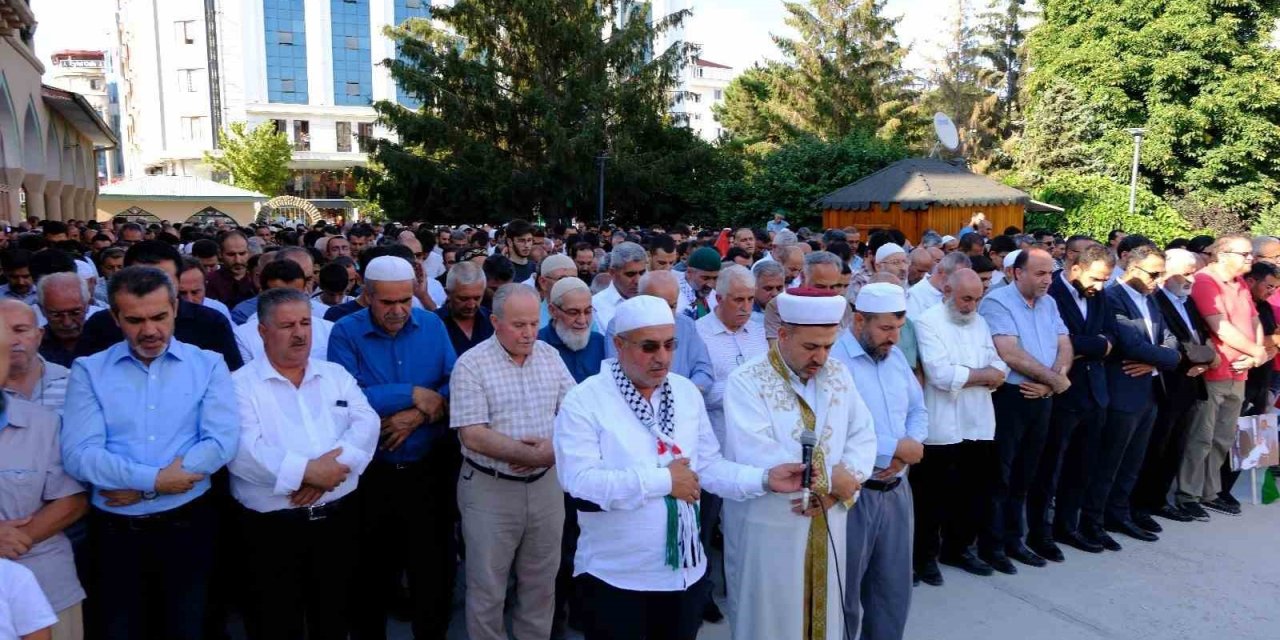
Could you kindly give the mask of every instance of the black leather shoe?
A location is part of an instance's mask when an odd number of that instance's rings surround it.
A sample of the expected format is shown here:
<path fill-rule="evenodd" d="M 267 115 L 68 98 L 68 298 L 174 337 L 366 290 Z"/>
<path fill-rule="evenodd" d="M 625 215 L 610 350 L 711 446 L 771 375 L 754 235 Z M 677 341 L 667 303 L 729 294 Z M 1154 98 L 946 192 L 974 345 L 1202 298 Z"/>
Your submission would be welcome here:
<path fill-rule="evenodd" d="M 1064 561 L 1064 555 L 1060 549 L 1053 540 L 1043 539 L 1029 539 L 1026 546 L 1036 554 L 1047 560 L 1060 563 Z"/>
<path fill-rule="evenodd" d="M 1207 501 L 1203 501 L 1199 504 L 1206 509 L 1232 516 L 1239 516 L 1241 513 L 1241 507 L 1232 505 L 1224 501 L 1220 498 L 1216 498 L 1213 500 Z"/>
<path fill-rule="evenodd" d="M 1103 530 L 1097 529 L 1083 533 L 1084 538 L 1092 543 L 1102 547 L 1103 549 L 1111 551 L 1118 551 L 1122 550 L 1121 545 Z"/>
<path fill-rule="evenodd" d="M 1210 516 L 1199 503 L 1193 502 L 1188 502 L 1179 505 L 1177 508 L 1184 513 L 1189 516 L 1194 520 L 1200 522 L 1206 522 L 1210 520 Z"/>
<path fill-rule="evenodd" d="M 1155 534 L 1161 533 L 1164 529 L 1148 514 L 1144 513 L 1140 513 L 1133 516 L 1133 524 L 1146 531 Z"/>
<path fill-rule="evenodd" d="M 1003 554 L 985 553 L 979 553 L 978 557 L 987 564 L 994 570 L 1009 575 L 1016 575 L 1017 569 L 1007 556 Z"/>
<path fill-rule="evenodd" d="M 724 616 L 718 607 L 714 602 L 708 602 L 704 607 L 702 614 L 702 618 L 705 622 L 712 623 L 718 623 L 724 620 Z"/>
<path fill-rule="evenodd" d="M 1220 492 L 1218 495 L 1218 499 L 1222 502 L 1238 509 L 1242 504 L 1231 494 L 1227 492 Z"/>
<path fill-rule="evenodd" d="M 1133 522 L 1130 521 L 1122 523 L 1112 523 L 1105 526 L 1106 530 L 1111 532 L 1120 533 L 1139 540 L 1147 542 L 1153 542 L 1158 540 L 1158 536 L 1142 529 Z"/>
<path fill-rule="evenodd" d="M 976 576 L 991 576 L 994 571 L 993 567 L 976 556 L 970 551 L 966 550 L 964 553 L 956 556 L 950 556 L 944 555 L 939 558 L 939 563 L 949 566 L 956 567 Z"/>
<path fill-rule="evenodd" d="M 1176 522 L 1191 522 L 1195 520 L 1193 516 L 1187 513 L 1183 509 L 1166 504 L 1152 514 L 1153 515 Z"/>
<path fill-rule="evenodd" d="M 918 568 L 915 574 L 919 581 L 932 586 L 942 586 L 944 583 L 944 578 L 936 562 L 932 561 L 928 561 Z"/>
<path fill-rule="evenodd" d="M 1105 549 L 1101 544 L 1085 536 L 1077 531 L 1072 531 L 1068 532 L 1060 532 L 1055 534 L 1055 541 L 1088 553 L 1102 553 Z"/>
<path fill-rule="evenodd" d="M 1045 559 L 1032 551 L 1025 544 L 1019 543 L 1017 545 L 1011 546 L 1006 548 L 1006 555 L 1012 559 L 1033 567 L 1044 567 L 1047 563 Z"/>

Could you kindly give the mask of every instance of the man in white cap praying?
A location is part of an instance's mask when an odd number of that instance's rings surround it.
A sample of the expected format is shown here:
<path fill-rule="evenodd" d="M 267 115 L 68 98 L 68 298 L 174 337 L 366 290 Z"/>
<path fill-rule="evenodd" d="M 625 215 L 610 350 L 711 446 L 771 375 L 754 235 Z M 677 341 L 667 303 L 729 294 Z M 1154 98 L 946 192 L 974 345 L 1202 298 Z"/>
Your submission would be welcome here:
<path fill-rule="evenodd" d="M 676 345 L 674 315 L 666 300 L 640 294 L 619 304 L 613 322 L 617 358 L 604 361 L 601 371 L 567 393 L 555 422 L 554 444 L 557 476 L 578 512 L 580 535 L 573 569 L 583 601 L 584 633 L 587 640 L 641 639 L 695 640 L 710 585 L 706 575 L 707 561 L 698 530 L 699 501 L 703 487 L 728 500 L 744 500 L 775 492 L 793 494 L 800 489 L 802 468 L 797 454 L 761 466 L 737 464 L 722 458 L 698 389 L 688 379 L 669 373 Z M 761 591 L 777 597 L 775 585 Z"/>
<path fill-rule="evenodd" d="M 876 454 L 876 436 L 871 416 L 845 366 L 829 356 L 841 332 L 839 324 L 848 307 L 844 297 L 825 290 L 793 289 L 774 298 L 782 321 L 776 344 L 766 353 L 750 359 L 731 374 L 724 393 L 726 457 L 738 463 L 765 468 L 802 461 L 804 441 L 813 442 L 810 491 L 759 496 L 744 502 L 724 503 L 725 552 L 731 625 L 737 640 L 759 639 L 837 640 L 845 638 L 839 577 L 845 573 L 836 560 L 845 554 L 847 513 L 860 487 L 859 478 L 870 476 Z"/>
<path fill-rule="evenodd" d="M 850 370 L 873 418 L 877 446 L 874 471 L 865 481 L 859 503 L 848 515 L 846 564 L 845 621 L 859 629 L 863 640 L 897 640 L 903 637 L 912 590 L 912 562 L 913 498 L 906 477 L 907 467 L 921 461 L 928 432 L 928 416 L 922 390 L 904 353 L 897 347 L 906 319 L 906 296 L 900 285 L 875 281 L 862 288 L 854 302 L 855 323 L 836 345 L 831 355 Z"/>

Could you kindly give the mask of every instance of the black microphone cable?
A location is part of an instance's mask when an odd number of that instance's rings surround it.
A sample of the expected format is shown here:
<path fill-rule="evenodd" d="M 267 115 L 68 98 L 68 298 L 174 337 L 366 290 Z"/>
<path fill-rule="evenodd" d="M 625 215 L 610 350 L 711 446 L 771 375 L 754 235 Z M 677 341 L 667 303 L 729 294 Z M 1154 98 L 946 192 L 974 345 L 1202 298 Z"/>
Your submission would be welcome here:
<path fill-rule="evenodd" d="M 826 509 L 821 509 L 820 517 L 822 518 L 823 525 L 826 530 L 835 565 L 838 591 L 840 598 L 840 603 L 841 619 L 844 629 L 843 637 L 847 640 L 853 640 L 854 637 L 850 635 L 851 631 L 847 621 L 847 617 L 845 609 L 845 597 L 840 567 L 841 563 L 834 538 L 830 528 Z"/>

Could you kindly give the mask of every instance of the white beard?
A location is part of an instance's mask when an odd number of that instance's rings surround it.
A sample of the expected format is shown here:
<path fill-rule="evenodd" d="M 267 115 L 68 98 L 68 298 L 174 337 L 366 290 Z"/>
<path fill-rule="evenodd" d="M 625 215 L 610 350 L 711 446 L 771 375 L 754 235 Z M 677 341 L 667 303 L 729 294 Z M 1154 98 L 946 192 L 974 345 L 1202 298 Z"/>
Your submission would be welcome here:
<path fill-rule="evenodd" d="M 958 312 L 949 301 L 944 303 L 946 306 L 947 313 L 950 320 L 957 325 L 964 326 L 971 324 L 976 319 L 977 311 L 971 313 L 965 314 Z"/>
<path fill-rule="evenodd" d="M 591 335 L 591 331 L 589 327 L 585 331 L 577 332 L 562 326 L 558 323 L 552 322 L 553 329 L 557 335 L 571 351 L 579 351 L 586 347 L 590 340 Z"/>

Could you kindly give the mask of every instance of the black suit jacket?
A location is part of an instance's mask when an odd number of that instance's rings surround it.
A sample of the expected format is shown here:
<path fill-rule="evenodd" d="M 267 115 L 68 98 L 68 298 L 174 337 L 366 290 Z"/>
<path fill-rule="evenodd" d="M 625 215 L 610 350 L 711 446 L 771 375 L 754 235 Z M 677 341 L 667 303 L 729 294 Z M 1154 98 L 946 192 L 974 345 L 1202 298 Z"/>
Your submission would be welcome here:
<path fill-rule="evenodd" d="M 1173 305 L 1178 304 L 1162 291 L 1157 291 L 1153 297 L 1166 325 L 1178 341 L 1180 351 L 1184 356 L 1182 361 L 1174 371 L 1170 372 L 1165 382 L 1166 402 L 1176 403 L 1179 411 L 1185 410 L 1196 400 L 1208 400 L 1208 395 L 1203 376 L 1190 377 L 1185 374 L 1193 365 L 1186 357 L 1189 345 L 1206 345 L 1209 334 L 1208 328 L 1194 304 L 1182 304 L 1195 330 L 1195 335 Z"/>
<path fill-rule="evenodd" d="M 1111 322 L 1101 295 L 1097 295 L 1086 299 L 1087 319 L 1082 315 L 1068 286 L 1064 284 L 1060 272 L 1054 274 L 1049 290 L 1056 303 L 1061 317 L 1068 330 L 1075 358 L 1068 375 L 1071 385 L 1067 392 L 1055 398 L 1055 408 L 1084 412 L 1109 406 L 1109 397 L 1105 367 L 1105 358 L 1108 346 L 1113 340 Z"/>
<path fill-rule="evenodd" d="M 218 311 L 179 299 L 174 332 L 175 339 L 194 346 L 221 354 L 230 370 L 235 371 L 244 364 L 238 348 L 230 322 Z M 102 351 L 123 340 L 124 335 L 110 312 L 99 312 L 88 318 L 76 347 L 76 357 L 91 355 Z"/>
<path fill-rule="evenodd" d="M 1106 287 L 1103 293 L 1109 314 L 1114 317 L 1114 332 L 1116 343 L 1107 361 L 1107 376 L 1111 402 L 1109 408 L 1137 414 L 1153 402 L 1153 389 L 1164 396 L 1164 379 L 1173 374 L 1183 358 L 1176 338 L 1167 327 L 1156 305 L 1149 296 L 1144 299 L 1152 325 L 1150 335 L 1140 310 L 1120 283 Z M 1130 376 L 1123 371 L 1124 361 L 1134 361 L 1155 366 L 1161 375 Z"/>

